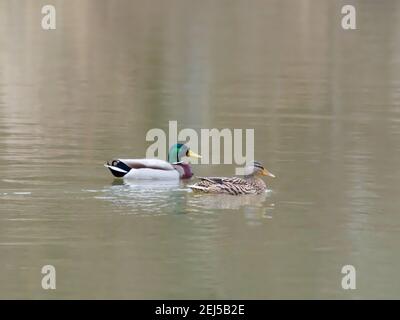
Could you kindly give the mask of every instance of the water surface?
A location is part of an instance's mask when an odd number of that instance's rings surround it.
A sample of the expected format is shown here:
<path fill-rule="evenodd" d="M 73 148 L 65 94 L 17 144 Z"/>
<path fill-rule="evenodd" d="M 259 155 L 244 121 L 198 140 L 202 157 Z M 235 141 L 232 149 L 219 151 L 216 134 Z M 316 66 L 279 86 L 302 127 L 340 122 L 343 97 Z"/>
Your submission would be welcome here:
<path fill-rule="evenodd" d="M 400 1 L 351 1 L 357 8 L 357 30 L 345 31 L 340 26 L 342 1 L 235 1 L 93 1 L 53 1 L 57 11 L 57 30 L 44 32 L 40 27 L 42 1 L 5 1 L 0 2 L 0 213 L 0 298 L 257 298 L 400 298 L 399 268 L 400 218 L 399 214 L 400 154 Z M 113 157 L 143 157 L 150 143 L 145 140 L 147 131 L 153 128 L 167 129 L 169 120 L 177 120 L 179 128 L 255 128 L 256 160 L 262 161 L 278 178 L 267 180 L 271 192 L 255 197 L 201 196 L 188 192 L 187 182 L 167 184 L 115 182 L 102 164 Z M 41 267 L 48 264 L 55 265 L 57 272 L 57 290 L 48 292 L 41 288 Z M 348 264 L 355 265 L 357 272 L 357 290 L 344 291 L 341 287 L 341 267 Z M 195 165 L 196 175 L 232 175 L 235 165 Z"/>

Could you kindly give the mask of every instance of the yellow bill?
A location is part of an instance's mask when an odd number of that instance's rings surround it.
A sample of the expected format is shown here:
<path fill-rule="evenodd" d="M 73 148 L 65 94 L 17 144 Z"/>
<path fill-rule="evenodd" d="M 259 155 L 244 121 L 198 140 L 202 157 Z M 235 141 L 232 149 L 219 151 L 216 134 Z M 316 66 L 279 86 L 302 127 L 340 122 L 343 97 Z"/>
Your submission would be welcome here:
<path fill-rule="evenodd" d="M 190 150 L 188 150 L 187 155 L 188 157 L 197 158 L 201 158 L 201 155 L 199 155 L 194 152 Z"/>
<path fill-rule="evenodd" d="M 262 175 L 267 176 L 269 176 L 275 178 L 275 175 L 270 172 L 266 169 L 263 169 L 262 174 Z"/>

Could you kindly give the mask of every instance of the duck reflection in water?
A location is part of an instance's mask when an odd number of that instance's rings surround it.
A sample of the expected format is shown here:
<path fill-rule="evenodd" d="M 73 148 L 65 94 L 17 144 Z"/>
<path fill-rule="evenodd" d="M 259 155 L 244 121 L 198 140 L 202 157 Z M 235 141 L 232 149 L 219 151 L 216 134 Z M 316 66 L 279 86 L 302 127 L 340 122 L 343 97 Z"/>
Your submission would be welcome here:
<path fill-rule="evenodd" d="M 232 195 L 226 194 L 199 194 L 193 193 L 188 199 L 188 204 L 191 205 L 200 206 L 209 209 L 239 209 L 243 207 L 256 207 L 261 208 L 265 206 L 264 204 L 269 195 L 266 193 L 254 195 L 245 195 L 238 197 Z"/>

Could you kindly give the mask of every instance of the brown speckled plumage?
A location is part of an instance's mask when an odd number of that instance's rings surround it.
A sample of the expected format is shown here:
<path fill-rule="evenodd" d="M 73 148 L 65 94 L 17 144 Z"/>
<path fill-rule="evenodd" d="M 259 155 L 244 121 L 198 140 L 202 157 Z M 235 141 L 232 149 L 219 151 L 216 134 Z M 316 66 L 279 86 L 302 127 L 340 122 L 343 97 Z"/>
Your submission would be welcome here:
<path fill-rule="evenodd" d="M 242 178 L 236 177 L 199 177 L 200 181 L 194 185 L 188 187 L 197 192 L 210 193 L 219 193 L 235 195 L 254 194 L 258 194 L 262 193 L 266 191 L 267 187 L 265 183 L 259 176 L 262 175 L 269 175 L 273 177 L 275 176 L 270 173 L 258 162 L 254 162 L 249 168 L 249 175 Z"/>

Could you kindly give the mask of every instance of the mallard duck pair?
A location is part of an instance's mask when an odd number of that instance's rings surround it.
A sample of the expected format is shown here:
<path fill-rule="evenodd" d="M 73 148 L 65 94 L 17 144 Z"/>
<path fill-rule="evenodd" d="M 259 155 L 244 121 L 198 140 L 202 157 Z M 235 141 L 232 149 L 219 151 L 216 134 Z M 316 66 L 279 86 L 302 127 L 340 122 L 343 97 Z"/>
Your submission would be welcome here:
<path fill-rule="evenodd" d="M 171 180 L 186 179 L 191 178 L 193 174 L 190 164 L 182 161 L 183 156 L 201 158 L 201 156 L 193 152 L 184 144 L 175 144 L 170 149 L 168 155 L 168 161 L 156 159 L 119 159 L 113 160 L 105 165 L 115 177 L 127 179 L 138 179 L 142 180 L 147 179 Z M 267 188 L 265 182 L 259 177 L 264 176 L 276 177 L 267 170 L 259 162 L 255 161 L 245 168 L 246 174 L 243 178 L 233 177 L 199 177 L 200 181 L 198 183 L 189 186 L 194 192 L 213 193 L 220 193 L 236 195 L 249 194 L 259 194 L 265 192 Z"/>

